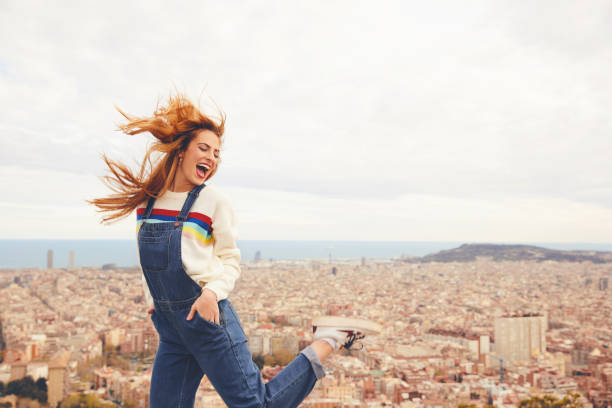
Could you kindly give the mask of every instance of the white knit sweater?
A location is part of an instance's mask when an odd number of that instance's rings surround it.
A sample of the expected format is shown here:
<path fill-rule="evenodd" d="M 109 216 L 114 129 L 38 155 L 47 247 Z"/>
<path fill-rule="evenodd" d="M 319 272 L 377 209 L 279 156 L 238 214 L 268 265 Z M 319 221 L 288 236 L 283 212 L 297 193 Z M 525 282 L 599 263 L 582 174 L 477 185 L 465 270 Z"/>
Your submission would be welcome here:
<path fill-rule="evenodd" d="M 201 286 L 208 288 L 214 292 L 219 300 L 227 298 L 240 274 L 240 252 L 236 244 L 237 236 L 236 221 L 233 209 L 228 198 L 213 186 L 207 184 L 201 191 L 190 210 L 187 221 L 183 225 L 181 244 L 181 251 L 183 266 L 188 275 Z M 174 222 L 187 197 L 188 192 L 174 192 L 168 191 L 156 200 L 151 216 L 146 222 Z M 142 216 L 146 208 L 147 202 L 143 202 L 137 209 L 137 233 L 142 223 Z M 143 274 L 142 278 L 147 305 L 151 306 L 153 301 Z"/>

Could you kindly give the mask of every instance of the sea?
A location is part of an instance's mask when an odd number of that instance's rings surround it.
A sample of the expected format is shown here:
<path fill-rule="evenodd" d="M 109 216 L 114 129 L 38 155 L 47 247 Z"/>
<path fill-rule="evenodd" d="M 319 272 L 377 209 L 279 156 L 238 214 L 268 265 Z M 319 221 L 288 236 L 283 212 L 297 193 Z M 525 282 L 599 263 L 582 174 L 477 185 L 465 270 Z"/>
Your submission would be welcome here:
<path fill-rule="evenodd" d="M 253 261 L 258 252 L 261 260 L 296 260 L 317 259 L 321 260 L 348 259 L 390 259 L 405 256 L 421 256 L 458 247 L 463 244 L 472 242 L 446 241 L 419 242 L 383 241 L 310 241 L 288 240 L 240 240 L 238 243 L 243 261 Z M 119 267 L 132 267 L 137 265 L 136 242 L 132 240 L 0 240 L 0 269 L 31 268 L 43 268 L 47 266 L 47 254 L 50 249 L 53 253 L 53 268 L 68 267 L 70 251 L 74 252 L 74 267 L 93 266 L 100 266 L 113 263 Z M 560 250 L 612 251 L 612 243 L 577 243 L 509 242 L 492 242 L 498 244 L 525 244 Z"/>

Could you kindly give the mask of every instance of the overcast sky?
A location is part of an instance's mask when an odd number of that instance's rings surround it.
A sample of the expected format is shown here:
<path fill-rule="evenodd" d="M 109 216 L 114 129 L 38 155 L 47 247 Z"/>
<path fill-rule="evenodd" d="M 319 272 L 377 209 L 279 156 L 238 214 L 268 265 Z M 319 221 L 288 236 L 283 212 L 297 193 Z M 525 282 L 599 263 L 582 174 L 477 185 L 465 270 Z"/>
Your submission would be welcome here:
<path fill-rule="evenodd" d="M 612 3 L 608 1 L 499 1 L 365 2 L 347 1 L 157 2 L 91 1 L 58 2 L 2 1 L 0 7 L 0 238 L 134 238 L 135 216 L 109 226 L 99 225 L 100 216 L 83 201 L 109 192 L 99 179 L 105 172 L 101 152 L 135 166 L 152 137 L 146 135 L 126 136 L 115 129 L 121 118 L 112 105 L 138 115 L 147 115 L 176 88 L 210 107 L 213 101 L 228 114 L 222 166 L 212 181 L 231 197 L 239 222 L 240 239 L 377 240 L 495 242 L 612 242 L 612 141 L 612 78 Z"/>

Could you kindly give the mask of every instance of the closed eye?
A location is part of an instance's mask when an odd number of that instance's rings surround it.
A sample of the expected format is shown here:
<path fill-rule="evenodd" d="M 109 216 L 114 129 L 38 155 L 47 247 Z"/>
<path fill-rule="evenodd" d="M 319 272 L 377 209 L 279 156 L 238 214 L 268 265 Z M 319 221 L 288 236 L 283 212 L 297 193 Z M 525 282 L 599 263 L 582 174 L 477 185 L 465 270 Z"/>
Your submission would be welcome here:
<path fill-rule="evenodd" d="M 203 152 L 204 152 L 208 151 L 208 147 L 202 147 L 200 144 L 199 149 Z M 216 152 L 215 151 L 214 156 L 217 160 L 219 158 L 219 154 Z"/>

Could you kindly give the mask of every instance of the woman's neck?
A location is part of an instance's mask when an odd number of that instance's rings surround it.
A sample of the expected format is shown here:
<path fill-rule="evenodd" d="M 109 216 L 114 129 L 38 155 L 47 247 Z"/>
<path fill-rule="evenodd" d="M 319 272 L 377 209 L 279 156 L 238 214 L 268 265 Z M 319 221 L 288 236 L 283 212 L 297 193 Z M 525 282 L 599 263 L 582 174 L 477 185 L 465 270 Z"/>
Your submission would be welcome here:
<path fill-rule="evenodd" d="M 187 180 L 180 180 L 180 178 L 175 176 L 175 177 L 169 188 L 170 191 L 179 193 L 182 192 L 186 192 L 191 191 L 192 187 Z M 179 179 L 177 183 L 177 178 Z"/>

